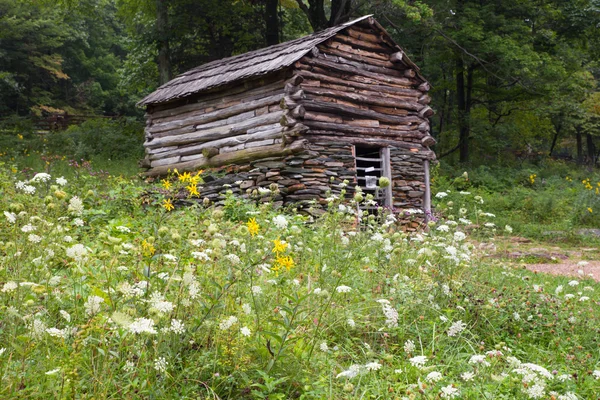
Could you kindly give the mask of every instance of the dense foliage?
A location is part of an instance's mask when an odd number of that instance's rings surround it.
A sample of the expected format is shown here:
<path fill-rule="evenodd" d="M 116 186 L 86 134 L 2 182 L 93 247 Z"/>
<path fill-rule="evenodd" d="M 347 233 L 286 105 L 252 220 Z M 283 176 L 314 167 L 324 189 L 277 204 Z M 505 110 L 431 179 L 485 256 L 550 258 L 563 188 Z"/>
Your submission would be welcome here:
<path fill-rule="evenodd" d="M 600 378 L 600 357 L 598 351 L 598 285 L 585 275 L 585 261 L 580 262 L 580 278 L 538 276 L 498 261 L 483 260 L 465 232 L 476 229 L 482 241 L 499 228 L 480 197 L 463 191 L 454 199 L 455 212 L 432 224 L 429 233 L 406 235 L 389 215 L 370 216 L 357 225 L 356 202 L 331 198 L 328 212 L 318 219 L 271 208 L 271 190 L 260 191 L 261 206 L 231 197 L 221 206 L 181 207 L 170 198 L 183 190 L 191 200 L 202 181 L 201 174 L 175 174 L 154 188 L 127 178 L 94 172 L 89 165 L 74 164 L 66 170 L 59 160 L 45 164 L 52 172 L 63 168 L 66 177 L 0 166 L 0 296 L 2 303 L 0 310 L 0 391 L 2 398 L 149 398 L 363 398 L 543 398 L 570 399 L 594 397 Z"/>
<path fill-rule="evenodd" d="M 600 124 L 600 96 L 598 89 L 600 46 L 600 4 L 598 0 L 490 1 L 455 0 L 410 2 L 402 0 L 367 2 L 352 0 L 311 1 L 295 0 L 192 1 L 188 0 L 88 0 L 64 1 L 0 0 L 0 116 L 17 115 L 27 116 L 66 111 L 73 114 L 141 115 L 133 103 L 175 75 L 203 63 L 297 37 L 372 12 L 421 68 L 433 85 L 433 133 L 438 140 L 437 154 L 454 161 L 482 163 L 548 154 L 576 160 L 580 164 L 595 165 L 598 158 L 597 138 Z"/>

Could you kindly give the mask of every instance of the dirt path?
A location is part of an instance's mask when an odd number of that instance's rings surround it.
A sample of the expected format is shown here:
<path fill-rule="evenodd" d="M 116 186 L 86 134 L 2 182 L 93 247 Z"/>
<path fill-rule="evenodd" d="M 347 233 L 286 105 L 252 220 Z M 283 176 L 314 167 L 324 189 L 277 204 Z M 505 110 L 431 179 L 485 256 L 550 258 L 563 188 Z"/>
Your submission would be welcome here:
<path fill-rule="evenodd" d="M 551 263 L 527 264 L 527 269 L 536 272 L 553 274 L 554 275 L 563 275 L 577 277 L 581 277 L 583 276 L 592 278 L 600 283 L 600 261 L 591 261 L 585 266 L 578 265 L 578 262 L 569 262 Z M 580 275 L 579 270 L 584 273 Z"/>
<path fill-rule="evenodd" d="M 516 237 L 496 239 L 492 249 L 488 248 L 486 252 L 493 257 L 505 259 L 524 265 L 527 269 L 535 272 L 584 278 L 592 278 L 600 283 L 600 249 L 593 247 L 561 247 L 550 245 L 546 243 L 535 243 L 528 239 Z"/>

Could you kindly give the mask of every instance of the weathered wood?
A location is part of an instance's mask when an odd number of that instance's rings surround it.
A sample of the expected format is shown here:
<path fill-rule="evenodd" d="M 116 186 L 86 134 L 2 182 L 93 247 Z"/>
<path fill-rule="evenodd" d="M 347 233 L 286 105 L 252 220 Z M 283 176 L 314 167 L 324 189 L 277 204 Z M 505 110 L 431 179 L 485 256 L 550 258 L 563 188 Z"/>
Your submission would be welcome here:
<path fill-rule="evenodd" d="M 319 73 L 314 71 L 310 71 L 302 69 L 297 71 L 297 73 L 308 78 L 340 85 L 344 85 L 351 88 L 370 90 L 377 92 L 393 94 L 410 97 L 418 98 L 423 96 L 423 92 L 413 89 L 400 88 L 373 84 L 365 84 L 334 76 L 331 75 L 331 71 L 325 71 L 318 68 L 324 73 Z M 307 70 L 315 67 L 306 66 Z"/>
<path fill-rule="evenodd" d="M 285 83 L 281 78 L 271 83 L 265 84 L 260 84 L 261 80 L 258 80 L 252 85 L 248 83 L 240 84 L 210 93 L 211 94 L 191 96 L 184 101 L 170 103 L 151 107 L 149 111 L 154 119 L 170 116 L 178 115 L 185 112 L 191 111 L 202 110 L 208 107 L 217 107 L 226 103 L 234 101 L 239 101 L 243 99 L 247 101 L 252 100 L 254 96 L 261 96 L 267 93 L 283 88 Z"/>
<path fill-rule="evenodd" d="M 418 83 L 406 78 L 400 78 L 379 73 L 367 71 L 349 64 L 345 64 L 318 58 L 313 58 L 305 57 L 295 64 L 296 65 L 303 64 L 314 65 L 352 74 L 348 79 L 355 79 L 356 75 L 372 79 L 377 83 L 390 85 L 391 84 L 401 87 L 410 88 L 417 85 Z"/>
<path fill-rule="evenodd" d="M 205 149 L 213 148 L 218 149 L 225 146 L 232 146 L 242 144 L 249 142 L 281 137 L 283 129 L 280 125 L 276 127 L 260 131 L 253 133 L 223 138 L 202 143 L 183 146 L 177 148 L 169 151 L 150 155 L 149 158 L 152 160 L 177 156 L 189 155 L 199 153 L 203 153 Z"/>
<path fill-rule="evenodd" d="M 290 127 L 295 125 L 299 122 L 298 121 L 286 113 L 284 113 L 279 120 L 281 125 L 285 127 Z"/>
<path fill-rule="evenodd" d="M 427 106 L 425 107 L 419 111 L 419 116 L 424 117 L 422 118 L 427 118 L 433 115 L 434 113 L 433 109 L 430 108 L 432 107 Z"/>
<path fill-rule="evenodd" d="M 430 84 L 427 82 L 423 82 L 418 86 L 418 90 L 425 92 L 428 92 L 430 89 Z"/>
<path fill-rule="evenodd" d="M 172 145 L 181 145 L 196 142 L 200 143 L 218 139 L 243 133 L 252 128 L 277 122 L 283 114 L 283 110 L 275 112 L 248 119 L 248 120 L 232 125 L 228 125 L 205 130 L 197 131 L 174 136 L 167 136 L 155 139 L 144 144 L 146 147 L 158 147 Z"/>
<path fill-rule="evenodd" d="M 157 167 L 150 170 L 145 173 L 146 176 L 157 176 L 166 174 L 170 170 L 177 168 L 180 171 L 193 171 L 200 168 L 209 167 L 215 167 L 245 162 L 258 159 L 272 157 L 279 157 L 289 155 L 303 150 L 306 145 L 306 141 L 302 140 L 296 140 L 288 146 L 284 147 L 279 144 L 256 148 L 246 149 L 234 152 L 224 154 L 220 154 L 210 159 L 202 158 L 195 160 Z"/>
<path fill-rule="evenodd" d="M 281 99 L 283 95 L 282 93 L 275 93 L 259 99 L 240 103 L 230 107 L 202 114 L 198 114 L 185 118 L 180 118 L 175 120 L 162 122 L 153 122 L 152 127 L 148 128 L 148 131 L 154 133 L 176 129 L 195 124 L 201 124 L 223 119 L 269 105 L 278 103 Z"/>
<path fill-rule="evenodd" d="M 220 153 L 218 148 L 214 146 L 210 146 L 203 149 L 202 150 L 202 156 L 203 156 L 208 159 L 213 157 Z"/>
<path fill-rule="evenodd" d="M 339 64 L 351 66 L 364 72 L 376 73 L 382 75 L 402 80 L 404 79 L 404 73 L 399 70 L 380 66 L 375 62 L 369 63 L 356 60 L 357 56 L 353 57 L 356 59 L 350 59 L 351 54 L 341 52 L 332 49 L 328 49 L 328 53 L 338 53 L 335 55 L 321 55 L 317 58 L 329 61 L 333 61 Z M 407 78 L 403 83 L 409 85 L 412 83 Z M 393 66 L 396 65 L 389 63 Z"/>
<path fill-rule="evenodd" d="M 419 131 L 424 132 L 429 132 L 430 128 L 429 122 L 427 121 L 426 121 L 419 124 L 418 129 Z"/>
<path fill-rule="evenodd" d="M 321 52 L 327 54 L 340 57 L 351 60 L 357 61 L 363 63 L 367 65 L 378 67 L 392 68 L 396 68 L 399 66 L 393 63 L 386 59 L 385 61 L 377 58 L 372 58 L 358 53 L 347 51 L 337 49 L 332 47 L 321 45 L 319 48 Z M 399 73 L 397 76 L 401 76 Z"/>
<path fill-rule="evenodd" d="M 392 53 L 390 56 L 390 61 L 393 63 L 404 63 L 403 59 L 404 57 L 404 53 L 401 51 L 397 51 L 399 52 Z"/>
<path fill-rule="evenodd" d="M 388 53 L 389 51 L 394 50 L 390 47 L 382 43 L 375 43 L 367 41 L 360 40 L 348 35 L 345 35 L 340 33 L 335 36 L 335 40 L 352 45 L 352 46 L 360 48 L 371 51 Z"/>
<path fill-rule="evenodd" d="M 326 114 L 324 114 L 321 112 L 315 112 L 307 111 L 305 114 L 305 119 L 307 120 L 323 122 L 334 123 L 342 124 L 344 122 L 342 118 L 338 116 Z"/>
<path fill-rule="evenodd" d="M 421 138 L 421 145 L 429 147 L 434 145 L 437 143 L 435 139 L 432 136 L 428 135 L 429 136 L 425 136 L 422 140 Z"/>
<path fill-rule="evenodd" d="M 334 103 L 313 100 L 304 102 L 304 109 L 312 111 L 319 111 L 327 113 L 339 114 L 362 117 L 366 117 L 384 122 L 399 124 L 410 124 L 415 122 L 414 118 L 412 118 L 401 116 L 394 116 L 377 112 L 373 110 L 363 109 L 356 108 Z"/>
<path fill-rule="evenodd" d="M 326 46 L 345 52 L 354 53 L 364 57 L 389 62 L 389 56 L 388 52 L 383 49 L 376 51 L 367 50 L 362 48 L 345 43 L 336 40 L 336 36 L 325 43 Z"/>
<path fill-rule="evenodd" d="M 379 36 L 372 33 L 362 32 L 358 29 L 351 27 L 346 30 L 346 32 L 349 36 L 359 40 L 361 40 L 373 43 L 385 43 L 385 41 Z"/>
<path fill-rule="evenodd" d="M 302 118 L 304 115 L 306 111 L 306 110 L 303 105 L 298 105 L 298 106 L 290 110 L 289 111 L 289 115 L 293 118 Z"/>
<path fill-rule="evenodd" d="M 426 105 L 430 104 L 431 100 L 431 98 L 429 95 L 425 94 L 420 97 L 419 96 L 418 102 L 421 104 Z"/>
<path fill-rule="evenodd" d="M 420 111 L 424 106 L 418 103 L 403 101 L 389 96 L 385 97 L 381 96 L 371 96 L 336 90 L 309 87 L 305 87 L 304 90 L 307 94 L 313 95 L 333 97 L 352 101 L 356 102 L 388 107 L 395 107 L 409 110 Z"/>
<path fill-rule="evenodd" d="M 404 76 L 408 78 L 414 78 L 416 76 L 416 72 L 414 70 L 410 69 L 406 69 L 405 71 L 404 69 Z"/>
<path fill-rule="evenodd" d="M 318 130 L 337 131 L 343 134 L 355 135 L 356 134 L 383 136 L 381 137 L 393 136 L 407 138 L 421 139 L 426 135 L 418 130 L 408 130 L 404 131 L 398 130 L 375 128 L 366 128 L 350 126 L 345 124 L 331 123 L 312 121 L 308 120 L 305 115 L 304 124 L 313 129 Z M 311 134 L 311 130 L 305 133 L 307 134 Z"/>

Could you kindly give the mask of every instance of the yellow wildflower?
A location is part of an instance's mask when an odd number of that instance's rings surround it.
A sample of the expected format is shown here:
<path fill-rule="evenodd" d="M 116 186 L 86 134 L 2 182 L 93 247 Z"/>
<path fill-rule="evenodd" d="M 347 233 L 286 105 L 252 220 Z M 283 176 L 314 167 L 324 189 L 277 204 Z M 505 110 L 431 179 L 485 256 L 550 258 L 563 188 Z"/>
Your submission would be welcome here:
<path fill-rule="evenodd" d="M 288 247 L 288 243 L 284 242 L 286 241 L 281 241 L 278 239 L 273 241 L 274 245 L 274 247 L 272 250 L 273 253 L 281 253 L 285 252 L 286 248 Z"/>
<path fill-rule="evenodd" d="M 277 255 L 276 262 L 273 268 L 273 270 L 278 271 L 284 268 L 289 272 L 294 266 L 295 265 L 294 261 L 291 256 L 281 256 Z"/>
<path fill-rule="evenodd" d="M 179 174 L 178 177 L 179 181 L 184 183 L 189 181 L 191 178 L 191 174 L 188 172 L 184 172 L 183 174 Z"/>
<path fill-rule="evenodd" d="M 156 250 L 154 246 L 152 244 L 145 240 L 143 240 L 141 245 L 143 254 L 147 256 L 153 256 Z"/>
<path fill-rule="evenodd" d="M 162 207 L 165 208 L 166 211 L 170 211 L 174 209 L 174 206 L 172 202 L 172 199 L 165 199 L 164 201 L 163 199 L 163 203 Z"/>
<path fill-rule="evenodd" d="M 260 227 L 255 218 L 251 218 L 247 223 L 246 225 L 247 225 L 249 232 L 251 236 L 256 236 L 254 235 L 258 234 Z"/>
<path fill-rule="evenodd" d="M 588 207 L 587 209 L 590 213 L 594 213 L 593 212 L 592 208 Z"/>
<path fill-rule="evenodd" d="M 164 179 L 160 182 L 162 182 L 162 187 L 163 185 L 164 189 L 168 190 L 170 189 L 172 185 L 170 181 L 166 179 Z"/>
<path fill-rule="evenodd" d="M 199 196 L 197 185 L 193 183 L 190 183 L 186 188 L 189 192 L 190 196 Z"/>

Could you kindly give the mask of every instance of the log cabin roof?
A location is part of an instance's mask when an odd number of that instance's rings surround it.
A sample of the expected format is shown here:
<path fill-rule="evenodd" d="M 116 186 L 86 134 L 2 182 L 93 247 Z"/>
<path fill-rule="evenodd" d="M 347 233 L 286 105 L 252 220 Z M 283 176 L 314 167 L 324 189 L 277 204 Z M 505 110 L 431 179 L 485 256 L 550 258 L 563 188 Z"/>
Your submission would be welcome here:
<path fill-rule="evenodd" d="M 328 40 L 344 29 L 371 17 L 370 14 L 354 20 L 304 37 L 235 56 L 213 61 L 190 70 L 180 75 L 159 87 L 158 89 L 141 100 L 137 105 L 147 105 L 165 103 L 172 101 L 244 79 L 262 76 L 288 67 L 310 52 L 318 45 Z M 378 29 L 388 42 L 395 43 L 382 26 L 373 19 L 370 19 L 374 26 Z M 416 71 L 419 78 L 423 81 L 426 81 L 418 72 L 418 67 L 405 56 L 402 60 Z M 400 46 L 394 46 L 401 51 Z"/>

